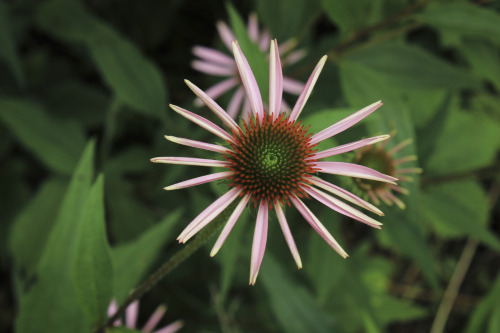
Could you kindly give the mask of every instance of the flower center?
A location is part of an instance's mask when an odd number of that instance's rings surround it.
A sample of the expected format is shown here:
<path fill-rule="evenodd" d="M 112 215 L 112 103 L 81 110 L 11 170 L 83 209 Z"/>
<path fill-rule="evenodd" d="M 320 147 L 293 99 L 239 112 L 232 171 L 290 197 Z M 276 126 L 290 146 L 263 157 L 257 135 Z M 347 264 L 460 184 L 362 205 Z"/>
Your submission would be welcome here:
<path fill-rule="evenodd" d="M 361 165 L 374 169 L 390 176 L 395 176 L 395 167 L 393 159 L 386 151 L 381 148 L 373 147 L 366 147 L 368 148 L 359 150 L 354 163 Z M 372 190 L 376 191 L 385 188 L 389 185 L 387 183 L 366 179 L 354 178 L 359 187 L 365 190 Z"/>
<path fill-rule="evenodd" d="M 261 119 L 252 117 L 248 122 L 244 120 L 242 132 L 232 131 L 236 143 L 231 143 L 233 152 L 224 156 L 231 164 L 230 168 L 235 174 L 229 178 L 233 181 L 229 186 L 238 186 L 251 195 L 252 201 L 256 205 L 262 200 L 266 200 L 270 206 L 277 201 L 289 203 L 288 197 L 293 194 L 301 197 L 306 196 L 302 187 L 307 185 L 312 174 L 316 172 L 315 165 L 316 160 L 311 156 L 316 150 L 311 149 L 315 146 L 309 143 L 312 134 L 308 134 L 306 128 L 298 122 L 294 123 L 289 121 L 284 115 L 273 121 L 271 116 L 266 115 Z"/>

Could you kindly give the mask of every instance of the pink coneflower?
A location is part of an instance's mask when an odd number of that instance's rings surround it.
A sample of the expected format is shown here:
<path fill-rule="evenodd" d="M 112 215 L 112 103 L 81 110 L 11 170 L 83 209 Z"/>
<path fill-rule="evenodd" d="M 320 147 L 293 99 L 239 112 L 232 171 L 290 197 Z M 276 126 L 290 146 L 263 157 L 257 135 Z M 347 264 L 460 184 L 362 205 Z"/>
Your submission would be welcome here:
<path fill-rule="evenodd" d="M 385 145 L 387 141 L 382 144 L 364 147 L 356 151 L 356 156 L 354 162 L 361 165 L 372 167 L 386 174 L 397 178 L 401 181 L 414 181 L 410 174 L 417 174 L 422 172 L 422 168 L 402 168 L 401 165 L 405 163 L 417 160 L 417 156 L 413 155 L 397 158 L 395 156 L 400 150 L 412 143 L 412 139 L 406 139 L 387 151 Z M 362 191 L 368 194 L 372 202 L 379 206 L 381 201 L 390 206 L 395 203 L 401 209 L 405 209 L 405 205 L 403 201 L 397 197 L 398 193 L 407 195 L 409 191 L 399 185 L 376 182 L 365 179 L 356 178 L 355 182 Z"/>
<path fill-rule="evenodd" d="M 200 59 L 192 61 L 193 68 L 203 73 L 227 78 L 222 81 L 209 88 L 205 93 L 214 100 L 236 87 L 236 89 L 227 107 L 227 112 L 233 119 L 237 117 L 240 110 L 245 114 L 250 114 L 251 108 L 240 79 L 235 60 L 228 55 L 215 49 L 202 46 L 195 46 L 192 53 Z M 259 33 L 258 20 L 256 14 L 250 14 L 248 24 L 248 33 L 251 41 L 258 45 L 262 52 L 267 52 L 270 44 L 269 32 L 266 29 Z M 301 50 L 290 52 L 294 43 L 291 41 L 280 46 L 280 52 L 286 55 L 283 60 L 283 65 L 289 65 L 295 63 L 303 57 L 305 52 Z M 232 52 L 231 42 L 236 39 L 230 28 L 224 22 L 218 21 L 217 26 L 220 37 L 230 52 Z M 283 77 L 283 91 L 295 95 L 299 95 L 304 88 L 304 84 L 291 78 Z M 282 111 L 290 110 L 284 101 L 281 104 Z M 196 104 L 202 105 L 201 101 L 197 99 Z"/>
<path fill-rule="evenodd" d="M 157 330 L 153 331 L 158 324 L 162 318 L 166 311 L 166 307 L 164 305 L 160 305 L 151 316 L 141 331 L 145 333 L 174 333 L 183 327 L 183 323 L 180 319 L 164 327 Z M 139 316 L 139 301 L 135 301 L 126 308 L 125 323 L 126 327 L 133 329 L 136 329 L 138 314 Z M 108 308 L 108 316 L 112 315 L 116 312 L 117 308 L 117 304 L 115 300 L 113 300 Z M 122 326 L 122 320 L 118 320 L 113 323 L 113 326 Z"/>
<path fill-rule="evenodd" d="M 250 284 L 255 283 L 264 254 L 267 237 L 269 211 L 274 210 L 296 264 L 301 269 L 302 263 L 282 208 L 285 204 L 294 206 L 306 220 L 332 248 L 345 258 L 347 254 L 323 225 L 302 201 L 304 197 L 312 197 L 332 209 L 375 228 L 380 228 L 380 223 L 326 192 L 333 194 L 379 215 L 384 215 L 378 208 L 349 192 L 316 176 L 316 172 L 363 178 L 395 184 L 396 179 L 369 168 L 351 163 L 319 161 L 324 158 L 346 152 L 387 139 L 388 135 L 377 136 L 318 152 L 313 148 L 319 143 L 349 128 L 370 114 L 382 105 L 380 101 L 372 104 L 316 134 L 309 133 L 297 119 L 309 97 L 326 60 L 326 55 L 321 59 L 312 73 L 289 116 L 281 112 L 282 94 L 282 73 L 276 40 L 270 46 L 270 70 L 269 111 L 265 111 L 257 83 L 249 65 L 237 42 L 232 43 L 236 63 L 252 109 L 252 116 L 240 126 L 214 101 L 191 82 L 185 81 L 189 87 L 221 120 L 228 127 L 229 131 L 196 114 L 171 104 L 173 110 L 214 134 L 226 142 L 226 146 L 217 145 L 181 138 L 166 136 L 168 140 L 184 145 L 212 151 L 219 154 L 219 159 L 206 159 L 182 157 L 153 157 L 152 162 L 225 168 L 227 170 L 192 179 L 166 187 L 167 190 L 179 189 L 219 180 L 229 180 L 229 190 L 197 216 L 178 237 L 179 242 L 184 243 L 202 229 L 234 201 L 238 199 L 238 203 L 226 224 L 212 251 L 211 257 L 217 253 L 245 207 L 250 203 L 258 209 L 251 257 Z"/>

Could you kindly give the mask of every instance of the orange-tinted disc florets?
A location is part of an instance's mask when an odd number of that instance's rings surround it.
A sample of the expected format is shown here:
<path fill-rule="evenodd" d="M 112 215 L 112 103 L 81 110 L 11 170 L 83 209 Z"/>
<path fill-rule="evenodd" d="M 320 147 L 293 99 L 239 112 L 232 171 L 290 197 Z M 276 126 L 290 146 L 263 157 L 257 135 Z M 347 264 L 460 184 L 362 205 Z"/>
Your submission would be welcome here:
<path fill-rule="evenodd" d="M 309 183 L 309 179 L 317 170 L 315 166 L 316 159 L 311 158 L 315 151 L 310 141 L 311 136 L 300 122 L 290 122 L 288 118 L 282 115 L 273 121 L 272 116 L 265 115 L 261 118 L 257 117 L 244 122 L 244 131 L 232 131 L 235 142 L 231 144 L 233 151 L 224 156 L 231 163 L 229 167 L 235 174 L 229 178 L 233 181 L 230 185 L 244 189 L 243 194 L 250 194 L 253 202 L 256 206 L 261 200 L 265 200 L 271 207 L 277 201 L 290 204 L 288 197 L 293 194 L 300 197 L 307 196 L 303 188 Z"/>

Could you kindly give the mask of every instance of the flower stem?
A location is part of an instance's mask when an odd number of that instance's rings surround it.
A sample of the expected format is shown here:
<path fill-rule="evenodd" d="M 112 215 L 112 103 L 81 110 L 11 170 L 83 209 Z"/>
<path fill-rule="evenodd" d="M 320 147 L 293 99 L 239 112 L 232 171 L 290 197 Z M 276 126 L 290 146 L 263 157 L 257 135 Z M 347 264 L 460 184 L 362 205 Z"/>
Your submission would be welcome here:
<path fill-rule="evenodd" d="M 194 240 L 190 242 L 175 254 L 154 272 L 137 288 L 133 291 L 112 316 L 110 316 L 106 323 L 98 327 L 95 331 L 95 333 L 104 333 L 105 327 L 112 327 L 114 322 L 122 316 L 126 309 L 131 303 L 140 298 L 163 279 L 170 272 L 197 250 L 203 246 L 222 226 L 226 222 L 236 205 L 237 201 L 235 201 L 207 226 L 202 230 Z"/>

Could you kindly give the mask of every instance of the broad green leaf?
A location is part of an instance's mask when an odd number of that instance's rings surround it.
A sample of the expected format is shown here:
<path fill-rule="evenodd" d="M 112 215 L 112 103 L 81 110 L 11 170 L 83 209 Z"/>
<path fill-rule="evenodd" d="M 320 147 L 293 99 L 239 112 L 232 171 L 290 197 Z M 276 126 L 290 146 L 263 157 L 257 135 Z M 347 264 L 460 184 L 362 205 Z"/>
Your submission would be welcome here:
<path fill-rule="evenodd" d="M 106 333 L 140 333 L 141 331 L 125 327 L 114 327 L 112 328 L 108 328 L 106 329 Z"/>
<path fill-rule="evenodd" d="M 50 233 L 44 250 L 40 258 L 33 284 L 25 293 L 20 300 L 20 307 L 18 316 L 16 320 L 16 332 L 21 333 L 41 332 L 60 333 L 67 332 L 82 333 L 90 331 L 90 324 L 86 319 L 79 305 L 75 288 L 72 271 L 76 257 L 78 234 L 81 226 L 83 210 L 90 190 L 93 171 L 94 143 L 90 142 L 85 149 L 74 173 L 58 214 L 56 221 Z"/>
<path fill-rule="evenodd" d="M 83 209 L 83 213 L 81 217 L 80 229 L 76 241 L 76 251 L 75 260 L 73 264 L 73 277 L 80 306 L 91 323 L 95 324 L 102 324 L 106 318 L 106 311 L 112 296 L 112 267 L 110 251 L 106 233 L 104 205 L 104 192 L 103 176 L 101 175 L 92 187 L 85 205 Z"/>
<path fill-rule="evenodd" d="M 430 173 L 437 174 L 446 174 L 466 171 L 487 166 L 493 163 L 497 152 L 500 147 L 500 126 L 481 113 L 475 112 L 473 113 L 459 110 L 455 107 L 452 107 L 446 120 L 444 126 L 434 142 L 433 154 L 429 158 L 424 169 Z"/>
<path fill-rule="evenodd" d="M 229 15 L 232 28 L 242 51 L 244 54 L 249 64 L 256 79 L 263 101 L 268 101 L 269 93 L 269 63 L 267 60 L 268 52 L 262 52 L 257 44 L 251 41 L 244 23 L 241 17 L 230 3 L 227 3 L 227 10 Z M 268 46 L 265 50 L 269 50 Z"/>
<path fill-rule="evenodd" d="M 144 56 L 138 48 L 120 35 L 114 30 L 87 11 L 80 2 L 59 0 L 47 1 L 41 8 L 38 17 L 38 23 L 43 29 L 56 37 L 73 42 L 82 43 L 87 47 L 98 69 L 104 80 L 110 87 L 119 99 L 133 108 L 151 115 L 162 117 L 166 109 L 166 86 L 161 73 L 157 66 Z"/>
<path fill-rule="evenodd" d="M 437 232 L 442 235 L 448 237 L 473 237 L 496 250 L 500 250 L 500 239 L 493 232 L 488 229 L 487 223 L 489 216 L 489 210 L 487 197 L 480 185 L 473 181 L 462 181 L 428 186 L 422 196 L 422 205 L 425 221 Z"/>
<path fill-rule="evenodd" d="M 496 87 L 500 91 L 500 52 L 498 47 L 486 42 L 474 39 L 466 38 L 462 41 L 460 49 L 467 60 L 471 65 L 477 74 L 493 83 Z"/>
<path fill-rule="evenodd" d="M 172 236 L 172 231 L 180 217 L 180 211 L 177 210 L 168 215 L 161 221 L 140 235 L 136 240 L 116 247 L 112 249 L 113 275 L 114 282 L 113 285 L 115 298 L 120 302 L 127 296 L 132 289 L 138 285 L 152 264 L 156 259 L 162 246 L 174 240 Z"/>
<path fill-rule="evenodd" d="M 20 59 L 16 49 L 14 38 L 12 34 L 10 23 L 10 15 L 8 6 L 10 6 L 5 2 L 0 2 L 0 57 L 7 63 L 11 70 L 13 75 L 16 80 L 18 85 L 22 87 L 25 85 L 25 81 L 24 74 L 22 68 Z"/>
<path fill-rule="evenodd" d="M 417 89 L 422 90 L 474 88 L 479 86 L 479 81 L 474 77 L 470 75 L 463 70 L 452 65 L 448 62 L 442 60 L 429 53 L 420 47 L 407 44 L 390 42 L 392 43 L 387 43 L 379 44 L 361 49 L 349 54 L 344 61 L 361 66 L 378 76 L 381 81 L 385 82 L 394 90 L 404 90 Z"/>
<path fill-rule="evenodd" d="M 471 3 L 455 1 L 456 2 L 437 2 L 428 7 L 420 14 L 416 16 L 417 20 L 432 26 L 438 29 L 443 29 L 452 31 L 471 37 L 478 39 L 489 40 L 496 43 L 500 43 L 500 26 L 498 23 L 500 20 L 500 15 L 494 11 L 483 8 Z"/>
<path fill-rule="evenodd" d="M 294 38 L 300 38 L 306 33 L 310 31 L 310 27 L 314 20 L 321 10 L 319 0 L 276 0 L 272 1 L 260 0 L 256 2 L 259 15 L 265 27 L 269 29 L 271 33 L 271 38 L 277 38 L 279 45 Z"/>
<path fill-rule="evenodd" d="M 22 144 L 47 166 L 54 171 L 64 174 L 70 174 L 74 168 L 85 143 L 85 137 L 82 129 L 79 124 L 71 121 L 65 121 L 53 118 L 41 107 L 34 103 L 19 99 L 9 99 L 5 98 L 0 100 L 0 120 L 9 128 Z"/>
<path fill-rule="evenodd" d="M 9 248 L 14 259 L 16 270 L 21 274 L 23 279 L 32 277 L 44 248 L 54 222 L 67 185 L 66 182 L 60 179 L 50 179 L 44 183 L 32 199 L 20 213 L 16 218 L 12 226 L 9 239 Z"/>
<path fill-rule="evenodd" d="M 280 263 L 268 251 L 262 263 L 260 282 L 262 283 L 270 299 L 271 306 L 276 318 L 284 331 L 289 332 L 338 332 L 334 319 L 320 309 L 310 293 L 302 286 L 289 277 L 283 270 Z"/>
<path fill-rule="evenodd" d="M 370 22 L 369 21 L 370 15 L 377 6 L 377 1 L 368 1 L 364 0 L 354 1 L 332 0 L 321 0 L 321 4 L 324 11 L 333 23 L 338 25 L 344 35 L 352 34 L 357 30 L 367 26 Z"/>
<path fill-rule="evenodd" d="M 489 288 L 488 292 L 481 301 L 475 308 L 474 311 L 470 317 L 465 330 L 465 333 L 485 332 L 493 333 L 498 331 L 498 319 L 500 316 L 500 309 L 498 299 L 500 299 L 500 274 L 496 279 L 495 283 Z"/>

